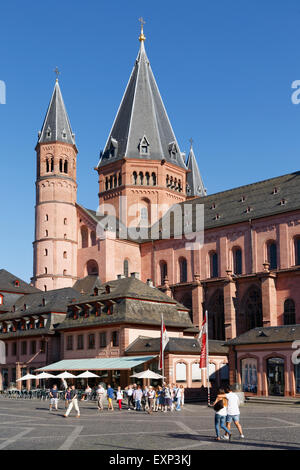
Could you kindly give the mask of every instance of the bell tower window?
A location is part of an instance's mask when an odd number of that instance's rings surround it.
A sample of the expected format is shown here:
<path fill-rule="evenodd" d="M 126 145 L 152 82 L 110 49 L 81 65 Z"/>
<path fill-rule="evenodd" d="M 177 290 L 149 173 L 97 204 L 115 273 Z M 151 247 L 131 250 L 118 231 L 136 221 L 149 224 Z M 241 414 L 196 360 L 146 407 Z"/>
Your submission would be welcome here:
<path fill-rule="evenodd" d="M 172 159 L 176 159 L 177 154 L 178 152 L 177 147 L 175 142 L 171 142 L 169 145 L 169 155 L 171 158 Z"/>

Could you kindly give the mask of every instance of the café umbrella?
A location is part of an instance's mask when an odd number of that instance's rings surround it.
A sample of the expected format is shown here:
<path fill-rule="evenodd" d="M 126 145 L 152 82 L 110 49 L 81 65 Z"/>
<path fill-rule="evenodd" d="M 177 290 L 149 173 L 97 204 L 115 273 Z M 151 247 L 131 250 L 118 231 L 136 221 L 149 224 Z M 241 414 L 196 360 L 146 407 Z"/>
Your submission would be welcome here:
<path fill-rule="evenodd" d="M 57 377 L 44 371 L 39 374 L 35 376 L 35 379 L 41 380 L 42 379 L 54 378 Z M 45 382 L 44 384 L 44 390 L 45 388 Z"/>
<path fill-rule="evenodd" d="M 57 375 L 56 378 L 66 379 L 69 378 L 74 378 L 78 377 L 73 374 L 66 371 L 64 372 L 63 372 Z"/>
<path fill-rule="evenodd" d="M 148 369 L 148 370 L 137 373 L 133 375 L 130 376 L 133 377 L 141 379 L 143 378 L 148 379 L 162 379 L 163 377 L 163 376 Z"/>
<path fill-rule="evenodd" d="M 99 375 L 96 374 L 87 370 L 88 371 L 86 371 L 82 373 L 75 377 L 78 378 L 86 378 L 87 380 L 87 385 L 88 383 L 88 378 L 95 378 L 95 377 L 99 378 Z"/>
<path fill-rule="evenodd" d="M 29 373 L 27 374 L 22 377 L 18 379 L 17 378 L 17 383 L 18 381 L 22 381 L 36 379 L 36 376 L 32 374 Z"/>

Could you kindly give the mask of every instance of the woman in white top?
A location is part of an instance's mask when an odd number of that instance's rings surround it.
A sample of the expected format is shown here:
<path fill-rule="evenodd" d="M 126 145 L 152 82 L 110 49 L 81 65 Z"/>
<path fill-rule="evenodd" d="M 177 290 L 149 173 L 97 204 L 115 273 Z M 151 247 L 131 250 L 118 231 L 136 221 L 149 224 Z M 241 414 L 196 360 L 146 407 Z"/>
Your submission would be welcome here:
<path fill-rule="evenodd" d="M 229 441 L 231 437 L 231 433 L 230 431 L 226 426 L 225 424 L 227 415 L 227 399 L 223 397 L 225 392 L 224 391 L 223 389 L 219 389 L 217 398 L 216 399 L 212 406 L 213 406 L 216 413 L 215 414 L 215 424 L 216 436 L 216 440 L 220 441 L 221 440 L 220 431 L 220 427 L 229 435 Z M 224 439 L 224 437 L 221 438 Z"/>
<path fill-rule="evenodd" d="M 119 386 L 117 390 L 117 402 L 118 400 L 119 411 L 121 411 L 122 407 L 123 393 L 120 386 Z"/>

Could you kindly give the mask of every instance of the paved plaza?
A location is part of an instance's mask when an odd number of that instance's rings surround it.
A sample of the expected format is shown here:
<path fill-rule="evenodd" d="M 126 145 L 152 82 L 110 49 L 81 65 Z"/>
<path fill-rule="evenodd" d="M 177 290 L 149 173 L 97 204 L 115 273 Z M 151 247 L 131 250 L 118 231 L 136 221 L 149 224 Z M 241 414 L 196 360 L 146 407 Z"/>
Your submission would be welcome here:
<path fill-rule="evenodd" d="M 69 418 L 64 418 L 64 403 L 60 402 L 58 411 L 48 412 L 49 401 L 29 400 L 16 400 L 0 398 L 0 450 L 113 450 L 125 451 L 138 449 L 179 451 L 227 449 L 252 450 L 287 450 L 300 449 L 300 406 L 270 405 L 247 404 L 241 408 L 241 421 L 246 439 L 241 440 L 235 427 L 232 443 L 215 441 L 214 426 L 214 411 L 201 404 L 187 404 L 183 411 L 166 413 L 158 412 L 151 415 L 141 412 L 122 410 L 98 412 L 95 402 L 80 402 L 81 416 L 78 420 L 73 409 Z"/>

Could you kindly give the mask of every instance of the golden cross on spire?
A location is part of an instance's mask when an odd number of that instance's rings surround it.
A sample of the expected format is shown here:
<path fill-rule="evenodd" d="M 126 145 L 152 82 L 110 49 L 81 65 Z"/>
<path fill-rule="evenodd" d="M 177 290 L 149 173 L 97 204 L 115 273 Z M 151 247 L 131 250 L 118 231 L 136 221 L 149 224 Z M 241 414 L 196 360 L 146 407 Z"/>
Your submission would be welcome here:
<path fill-rule="evenodd" d="M 193 145 L 193 139 L 191 138 L 189 139 L 190 145 L 191 149 Z"/>
<path fill-rule="evenodd" d="M 56 75 L 56 81 L 58 81 L 58 77 L 60 73 L 60 72 L 57 66 L 56 67 L 54 70 L 54 71 Z"/>
<path fill-rule="evenodd" d="M 142 42 L 140 41 L 145 41 L 146 37 L 144 35 L 143 28 L 143 24 L 144 26 L 145 22 L 142 16 L 141 18 L 140 16 L 139 21 L 141 24 L 141 33 L 139 37 L 139 41 Z"/>

